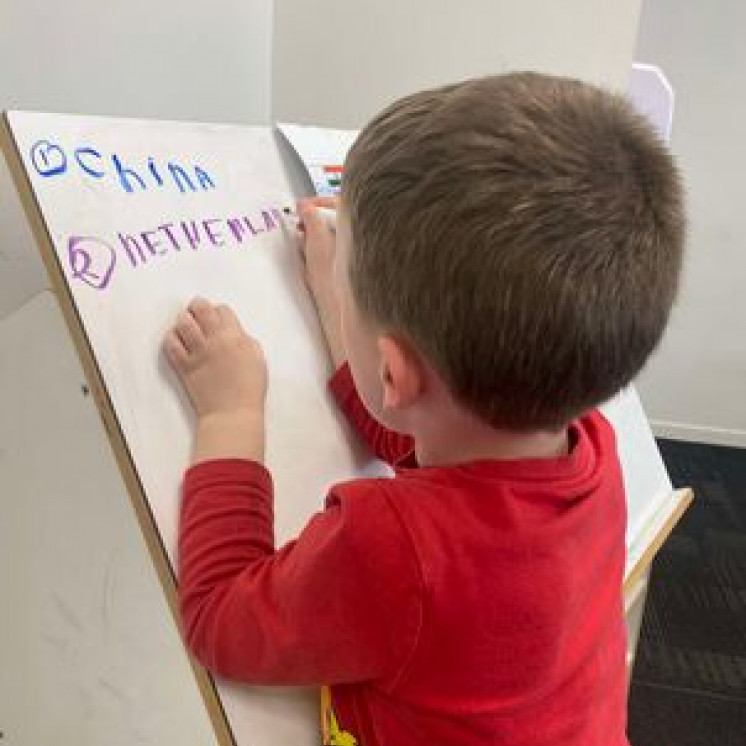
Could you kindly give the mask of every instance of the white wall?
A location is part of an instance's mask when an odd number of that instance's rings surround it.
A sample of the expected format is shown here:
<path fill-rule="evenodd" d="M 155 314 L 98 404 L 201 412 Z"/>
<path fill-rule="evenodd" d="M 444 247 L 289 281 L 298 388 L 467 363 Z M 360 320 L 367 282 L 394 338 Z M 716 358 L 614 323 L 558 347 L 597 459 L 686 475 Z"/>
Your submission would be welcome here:
<path fill-rule="evenodd" d="M 4 746 L 130 746 L 134 744 L 216 746 L 214 735 L 187 658 L 147 551 L 92 398 L 81 393 L 83 374 L 52 293 L 41 293 L 0 322 L 0 721 Z"/>
<path fill-rule="evenodd" d="M 272 0 L 216 0 L 205 4 L 177 0 L 121 0 L 113 2 L 22 0 L 2 0 L 0 15 L 0 110 L 15 109 L 225 122 L 264 123 L 268 121 Z M 47 282 L 3 160 L 0 156 L 0 319 L 44 287 Z"/>
<path fill-rule="evenodd" d="M 676 92 L 672 143 L 687 184 L 690 227 L 688 254 L 680 299 L 664 342 L 637 386 L 656 432 L 674 437 L 746 446 L 746 214 L 744 207 L 746 163 L 746 103 L 742 89 L 746 58 L 743 31 L 746 26 L 746 5 L 736 0 L 721 0 L 716 3 L 692 3 L 675 0 L 646 0 L 642 11 L 636 59 L 659 65 L 666 73 Z"/>
<path fill-rule="evenodd" d="M 630 54 L 636 33 L 640 0 L 566 0 L 560 3 L 543 0 L 376 0 L 326 0 L 322 4 L 297 0 L 276 0 L 273 81 L 273 115 L 280 120 L 357 128 L 385 104 L 402 95 L 421 88 L 472 76 L 514 69 L 531 69 L 567 74 L 625 89 L 631 63 Z"/>

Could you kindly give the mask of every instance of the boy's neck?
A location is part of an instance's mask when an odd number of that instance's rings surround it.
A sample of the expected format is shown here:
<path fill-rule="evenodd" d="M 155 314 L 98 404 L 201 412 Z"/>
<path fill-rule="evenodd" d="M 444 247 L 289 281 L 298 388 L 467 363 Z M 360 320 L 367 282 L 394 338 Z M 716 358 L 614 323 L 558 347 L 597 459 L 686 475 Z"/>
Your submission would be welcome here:
<path fill-rule="evenodd" d="M 429 417 L 418 424 L 412 433 L 415 441 L 417 462 L 421 467 L 439 466 L 483 460 L 527 460 L 560 458 L 569 454 L 568 428 L 562 428 L 556 431 L 538 431 L 526 433 L 497 429 L 457 407 L 441 413 L 441 417 Z"/>

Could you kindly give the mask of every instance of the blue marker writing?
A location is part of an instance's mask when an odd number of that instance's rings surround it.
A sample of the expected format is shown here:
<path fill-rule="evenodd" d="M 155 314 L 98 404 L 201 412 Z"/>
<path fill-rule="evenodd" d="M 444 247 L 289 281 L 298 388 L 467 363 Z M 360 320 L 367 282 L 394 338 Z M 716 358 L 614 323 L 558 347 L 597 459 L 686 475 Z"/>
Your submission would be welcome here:
<path fill-rule="evenodd" d="M 67 159 L 64 152 L 61 147 L 47 140 L 40 140 L 33 145 L 30 152 L 31 161 L 36 171 L 43 177 L 47 177 L 62 173 L 67 169 Z"/>

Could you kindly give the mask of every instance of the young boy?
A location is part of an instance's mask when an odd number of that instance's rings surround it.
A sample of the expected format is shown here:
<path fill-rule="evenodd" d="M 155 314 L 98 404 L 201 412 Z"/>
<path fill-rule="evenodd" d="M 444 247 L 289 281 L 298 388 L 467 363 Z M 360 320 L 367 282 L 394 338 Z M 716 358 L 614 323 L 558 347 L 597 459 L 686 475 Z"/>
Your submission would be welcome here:
<path fill-rule="evenodd" d="M 514 73 L 418 93 L 391 105 L 365 128 L 348 156 L 335 242 L 310 202 L 301 203 L 307 276 L 336 370 L 330 389 L 364 440 L 396 470 L 394 479 L 359 479 L 330 487 L 324 511 L 315 515 L 297 539 L 276 550 L 273 541 L 271 476 L 263 466 L 266 371 L 259 346 L 243 331 L 230 309 L 196 299 L 179 318 L 164 347 L 197 412 L 194 464 L 185 477 L 179 544 L 180 599 L 185 637 L 195 654 L 211 671 L 250 683 L 331 684 L 333 741 L 364 746 L 504 745 L 508 746 L 626 746 L 625 638 L 621 594 L 624 563 L 625 502 L 613 431 L 594 408 L 634 378 L 662 335 L 677 288 L 684 232 L 681 189 L 672 160 L 649 126 L 622 99 L 577 81 Z"/>

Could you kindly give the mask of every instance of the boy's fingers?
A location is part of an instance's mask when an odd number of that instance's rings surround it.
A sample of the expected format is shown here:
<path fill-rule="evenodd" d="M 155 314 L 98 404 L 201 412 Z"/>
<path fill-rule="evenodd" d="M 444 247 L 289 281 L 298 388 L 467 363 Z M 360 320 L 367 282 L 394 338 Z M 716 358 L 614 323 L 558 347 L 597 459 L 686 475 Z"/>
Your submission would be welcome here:
<path fill-rule="evenodd" d="M 163 350 L 172 367 L 178 371 L 182 370 L 186 365 L 188 361 L 188 354 L 177 334 L 173 330 L 166 335 L 163 344 Z"/>
<path fill-rule="evenodd" d="M 337 210 L 339 206 L 339 197 L 329 196 L 320 196 L 316 197 L 313 197 L 301 199 L 297 204 L 298 211 L 300 211 L 302 205 L 306 205 L 316 207 L 325 207 Z"/>
<path fill-rule="evenodd" d="M 222 325 L 234 328 L 240 328 L 240 323 L 235 313 L 231 307 L 225 304 L 220 304 L 215 307 L 216 313 Z"/>
<path fill-rule="evenodd" d="M 200 327 L 192 314 L 188 309 L 179 314 L 174 330 L 188 354 L 203 346 L 204 340 L 204 336 Z"/>
<path fill-rule="evenodd" d="M 315 212 L 315 207 L 310 199 L 302 200 L 297 203 L 297 213 L 300 220 L 304 222 L 308 220 L 312 220 Z"/>
<path fill-rule="evenodd" d="M 198 324 L 203 333 L 212 333 L 220 326 L 220 317 L 216 311 L 216 307 L 206 300 L 197 296 L 189 304 L 188 309 Z"/>
<path fill-rule="evenodd" d="M 323 218 L 314 205 L 307 204 L 299 208 L 299 216 L 302 222 L 306 239 L 331 235 L 327 221 Z"/>

